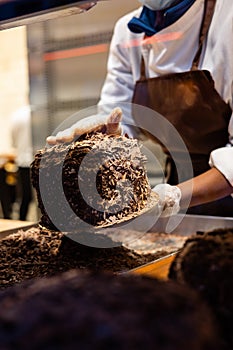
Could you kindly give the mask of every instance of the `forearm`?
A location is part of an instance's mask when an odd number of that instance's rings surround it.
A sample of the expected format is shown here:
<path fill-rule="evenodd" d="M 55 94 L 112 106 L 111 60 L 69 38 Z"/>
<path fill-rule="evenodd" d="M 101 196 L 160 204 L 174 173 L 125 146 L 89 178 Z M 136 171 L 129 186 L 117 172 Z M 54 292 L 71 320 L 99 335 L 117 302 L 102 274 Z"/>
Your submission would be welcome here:
<path fill-rule="evenodd" d="M 180 204 L 181 208 L 186 208 L 187 206 L 191 207 L 213 201 L 224 197 L 229 195 L 233 193 L 233 188 L 220 171 L 213 167 L 206 172 L 192 179 L 182 183 L 178 185 L 181 191 L 182 195 Z"/>

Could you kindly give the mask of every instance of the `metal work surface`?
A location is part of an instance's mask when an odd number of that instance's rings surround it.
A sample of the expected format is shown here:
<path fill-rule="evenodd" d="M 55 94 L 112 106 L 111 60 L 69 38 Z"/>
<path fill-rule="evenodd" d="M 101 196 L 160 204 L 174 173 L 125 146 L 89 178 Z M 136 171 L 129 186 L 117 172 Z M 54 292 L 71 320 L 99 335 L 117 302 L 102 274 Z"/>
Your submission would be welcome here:
<path fill-rule="evenodd" d="M 197 232 L 198 231 L 204 231 L 211 230 L 219 228 L 233 228 L 233 217 L 219 217 L 215 216 L 197 215 L 185 215 L 179 214 L 174 216 L 174 220 L 178 219 L 176 221 L 180 223 L 171 232 L 182 235 L 189 235 Z M 165 232 L 166 225 L 169 219 L 159 219 L 153 226 L 150 231 L 155 232 Z"/>
<path fill-rule="evenodd" d="M 24 229 L 25 230 L 37 224 L 27 221 L 14 220 L 0 219 L 0 239 L 2 239 L 8 235 L 16 232 L 20 229 Z"/>

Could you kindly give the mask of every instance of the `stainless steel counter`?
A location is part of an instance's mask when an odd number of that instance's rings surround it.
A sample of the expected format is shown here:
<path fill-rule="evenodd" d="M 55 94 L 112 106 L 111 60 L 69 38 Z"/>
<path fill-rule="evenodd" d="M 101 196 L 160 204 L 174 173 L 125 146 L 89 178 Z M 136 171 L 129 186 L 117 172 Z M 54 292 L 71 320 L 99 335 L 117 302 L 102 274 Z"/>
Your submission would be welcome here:
<path fill-rule="evenodd" d="M 187 236 L 194 233 L 198 231 L 207 231 L 216 229 L 221 228 L 233 228 L 233 217 L 218 217 L 214 216 L 196 215 L 185 215 L 179 214 L 173 217 L 173 221 L 172 225 L 175 227 L 170 231 L 173 233 Z M 169 219 L 160 219 L 151 227 L 150 232 L 165 232 L 168 230 L 167 225 Z"/>
<path fill-rule="evenodd" d="M 32 222 L 26 221 L 14 220 L 0 219 L 0 239 L 1 239 L 12 233 L 16 232 L 18 229 L 23 228 L 31 227 L 34 223 Z"/>

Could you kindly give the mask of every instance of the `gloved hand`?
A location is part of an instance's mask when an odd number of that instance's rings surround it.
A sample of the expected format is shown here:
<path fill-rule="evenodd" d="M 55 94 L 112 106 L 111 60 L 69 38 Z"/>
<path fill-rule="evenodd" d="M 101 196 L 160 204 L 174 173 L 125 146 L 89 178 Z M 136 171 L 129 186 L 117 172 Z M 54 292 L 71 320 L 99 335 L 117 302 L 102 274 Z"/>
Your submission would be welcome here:
<path fill-rule="evenodd" d="M 177 214 L 179 212 L 180 208 L 181 190 L 176 186 L 172 186 L 168 184 L 160 184 L 155 186 L 152 190 L 158 194 L 159 196 L 159 208 L 161 213 L 160 217 L 166 217 Z"/>
<path fill-rule="evenodd" d="M 51 136 L 47 137 L 46 141 L 51 145 L 58 144 L 56 143 L 70 142 L 77 136 L 78 136 L 95 131 L 100 130 L 105 126 L 105 130 L 106 134 L 121 135 L 121 130 L 122 110 L 118 107 L 113 109 L 109 116 L 100 116 L 96 115 L 85 118 L 80 120 L 69 128 L 64 130 L 60 132 L 55 136 Z"/>

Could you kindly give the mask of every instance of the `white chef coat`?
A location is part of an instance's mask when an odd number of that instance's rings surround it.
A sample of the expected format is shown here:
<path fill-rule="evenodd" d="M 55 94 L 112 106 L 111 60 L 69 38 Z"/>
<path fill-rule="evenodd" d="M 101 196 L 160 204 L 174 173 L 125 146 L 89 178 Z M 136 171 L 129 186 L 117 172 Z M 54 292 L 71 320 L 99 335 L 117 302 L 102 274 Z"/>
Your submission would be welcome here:
<path fill-rule="evenodd" d="M 30 106 L 24 106 L 19 109 L 13 114 L 11 119 L 12 127 L 12 140 L 13 146 L 16 150 L 16 162 L 19 167 L 30 167 L 30 165 L 33 160 L 32 134 L 31 129 L 31 110 Z"/>
<path fill-rule="evenodd" d="M 128 29 L 127 25 L 133 16 L 139 17 L 142 9 L 141 7 L 120 19 L 116 24 L 110 48 L 108 63 L 108 70 L 105 82 L 103 87 L 99 104 L 100 113 L 109 114 L 110 104 L 116 104 L 122 102 L 131 102 L 136 81 L 140 78 L 140 73 L 141 55 L 143 55 L 146 68 L 146 73 L 148 78 L 156 77 L 168 73 L 176 73 L 190 70 L 192 62 L 198 47 L 199 35 L 201 23 L 203 16 L 204 0 L 197 0 L 183 16 L 173 24 L 153 35 L 149 40 L 144 38 L 144 34 L 139 34 L 133 33 Z M 215 82 L 215 87 L 225 102 L 229 103 L 231 108 L 233 107 L 233 9 L 232 0 L 217 0 L 207 39 L 204 46 L 199 64 L 199 68 L 209 70 Z M 210 166 L 218 168 L 233 186 L 233 167 L 232 163 L 233 157 L 233 137 L 233 115 L 229 124 L 229 147 L 223 147 L 210 153 Z M 124 122 L 133 124 L 129 109 L 123 105 Z"/>

